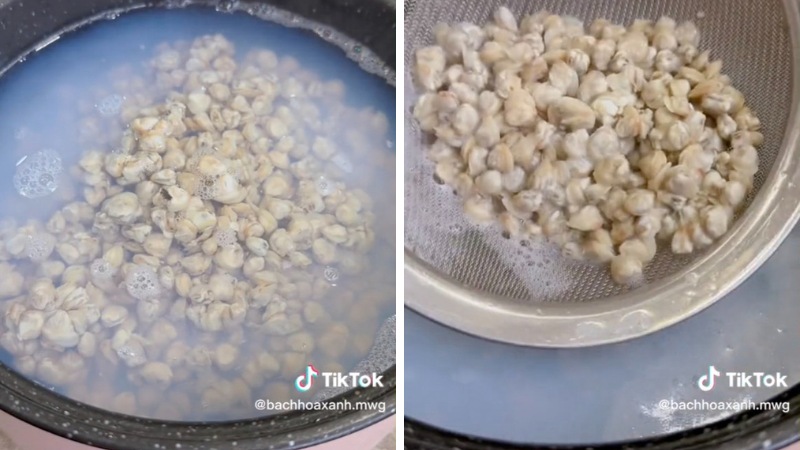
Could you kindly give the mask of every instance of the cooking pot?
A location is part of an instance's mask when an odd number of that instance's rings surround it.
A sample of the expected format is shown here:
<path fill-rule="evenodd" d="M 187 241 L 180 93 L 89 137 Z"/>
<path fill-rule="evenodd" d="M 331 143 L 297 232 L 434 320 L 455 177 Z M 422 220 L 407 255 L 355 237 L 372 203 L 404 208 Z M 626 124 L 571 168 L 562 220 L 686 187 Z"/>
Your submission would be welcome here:
<path fill-rule="evenodd" d="M 337 396 L 334 400 L 385 402 L 386 409 L 352 411 L 338 410 L 296 411 L 241 421 L 199 423 L 163 421 L 134 417 L 107 411 L 70 399 L 24 377 L 0 363 L 0 409 L 5 411 L 37 427 L 81 443 L 109 449 L 275 449 L 300 448 L 334 439 L 373 424 L 393 414 L 395 409 L 395 367 L 383 372 L 383 386 L 351 390 Z M 129 0 L 0 0 L 0 76 L 24 56 L 60 34 L 83 27 L 113 11 L 123 14 L 127 11 L 149 7 L 176 7 L 189 6 L 190 2 L 173 2 Z M 266 1 L 216 2 L 191 2 L 191 6 L 218 7 L 240 9 L 267 4 L 337 30 L 367 47 L 389 67 L 395 69 L 395 8 L 392 2 L 372 0 L 270 0 Z"/>

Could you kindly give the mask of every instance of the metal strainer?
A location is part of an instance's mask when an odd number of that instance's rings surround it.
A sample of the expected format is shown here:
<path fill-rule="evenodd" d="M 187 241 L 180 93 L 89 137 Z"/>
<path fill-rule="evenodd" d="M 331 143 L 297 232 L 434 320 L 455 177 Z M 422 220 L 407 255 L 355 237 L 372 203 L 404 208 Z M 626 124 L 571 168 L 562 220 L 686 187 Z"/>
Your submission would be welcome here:
<path fill-rule="evenodd" d="M 433 319 L 472 334 L 518 344 L 555 347 L 576 347 L 619 341 L 653 332 L 693 315 L 735 288 L 770 256 L 797 221 L 800 210 L 800 167 L 798 163 L 798 113 L 800 18 L 797 0 L 670 0 L 641 0 L 633 2 L 614 0 L 510 0 L 502 1 L 406 0 L 405 14 L 405 301 L 408 306 Z M 425 158 L 426 141 L 410 113 L 417 96 L 412 78 L 414 50 L 433 42 L 432 30 L 435 23 L 468 21 L 478 24 L 486 23 L 494 10 L 504 4 L 518 16 L 542 10 L 582 18 L 587 25 L 600 16 L 625 25 L 640 17 L 655 20 L 663 15 L 696 22 L 701 34 L 700 49 L 710 49 L 713 58 L 723 59 L 724 69 L 761 120 L 765 141 L 760 150 L 760 168 L 753 193 L 728 234 L 703 252 L 679 257 L 662 248 L 645 270 L 645 285 L 634 289 L 624 289 L 612 281 L 607 267 L 569 261 L 547 244 L 504 238 L 498 228 L 477 227 L 464 218 L 460 199 L 448 188 L 434 182 L 433 165 Z"/>

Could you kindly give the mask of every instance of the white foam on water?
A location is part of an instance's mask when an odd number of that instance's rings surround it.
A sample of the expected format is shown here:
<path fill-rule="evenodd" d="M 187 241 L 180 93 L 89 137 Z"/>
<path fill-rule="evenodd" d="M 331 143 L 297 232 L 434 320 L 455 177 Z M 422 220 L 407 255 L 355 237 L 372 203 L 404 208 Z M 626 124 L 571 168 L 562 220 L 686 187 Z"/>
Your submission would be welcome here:
<path fill-rule="evenodd" d="M 395 87 L 395 71 L 383 62 L 377 55 L 364 45 L 348 37 L 343 33 L 331 27 L 309 20 L 287 11 L 268 4 L 253 5 L 234 1 L 222 1 L 215 9 L 220 12 L 229 13 L 238 11 L 245 12 L 251 15 L 292 28 L 301 28 L 311 31 L 324 40 L 344 50 L 348 58 L 356 62 L 365 71 L 382 78 L 391 85 Z M 192 1 L 179 0 L 170 3 L 168 7 L 185 7 L 191 5 Z M 393 34 L 394 30 L 388 31 Z"/>
<path fill-rule="evenodd" d="M 465 239 L 461 236 L 468 233 L 479 236 L 479 240 L 500 260 L 503 266 L 510 269 L 532 296 L 531 300 L 547 300 L 550 296 L 559 297 L 573 288 L 574 281 L 562 275 L 573 270 L 576 263 L 565 258 L 555 244 L 549 243 L 542 237 L 504 237 L 500 226 L 494 223 L 487 225 L 476 224 L 465 216 L 462 198 L 455 194 L 449 186 L 439 185 L 426 189 L 429 203 L 419 208 L 426 217 L 424 223 L 425 229 L 413 233 L 423 240 L 413 243 L 413 249 L 419 250 L 441 273 L 451 273 L 457 260 L 463 257 L 463 250 L 452 246 L 436 245 L 433 241 L 443 235 L 450 237 L 463 244 Z M 433 163 L 421 164 L 422 170 L 421 178 L 424 183 L 433 183 Z M 408 202 L 408 190 L 405 198 Z"/>

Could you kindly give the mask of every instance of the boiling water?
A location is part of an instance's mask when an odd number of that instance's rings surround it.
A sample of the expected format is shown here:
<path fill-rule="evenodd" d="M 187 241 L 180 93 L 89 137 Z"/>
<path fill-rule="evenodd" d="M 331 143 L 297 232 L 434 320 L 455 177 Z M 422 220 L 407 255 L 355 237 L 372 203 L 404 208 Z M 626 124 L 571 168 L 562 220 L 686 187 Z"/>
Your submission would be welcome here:
<path fill-rule="evenodd" d="M 315 33 L 267 22 L 243 13 L 223 13 L 202 9 L 136 11 L 101 21 L 65 36 L 10 68 L 0 81 L 0 214 L 5 220 L 0 230 L 4 243 L 0 255 L 8 284 L 0 293 L 6 320 L 2 327 L 3 362 L 55 390 L 96 406 L 136 415 L 179 420 L 237 419 L 277 412 L 256 410 L 254 400 L 312 399 L 319 387 L 300 393 L 293 383 L 312 364 L 320 371 L 348 371 L 367 357 L 381 322 L 394 313 L 394 89 L 384 78 L 367 73 L 355 60 L 368 52 L 317 27 Z M 340 242 L 335 258 L 318 257 L 312 248 L 305 248 L 306 261 L 264 257 L 270 277 L 283 277 L 277 292 L 265 303 L 255 303 L 255 284 L 241 267 L 222 269 L 216 257 L 227 248 L 243 248 L 245 265 L 260 257 L 246 243 L 242 227 L 199 235 L 195 247 L 168 240 L 166 250 L 149 252 L 135 234 L 160 232 L 148 213 L 160 207 L 147 201 L 134 223 L 112 222 L 111 231 L 100 226 L 97 211 L 108 210 L 108 197 L 123 195 L 97 180 L 115 180 L 105 163 L 99 176 L 91 164 L 142 150 L 148 130 L 132 125 L 132 119 L 167 113 L 143 108 L 164 103 L 169 91 L 182 91 L 182 84 L 167 80 L 192 67 L 172 68 L 169 76 L 150 62 L 170 48 L 184 55 L 197 37 L 219 34 L 236 46 L 234 59 L 241 67 L 251 51 L 267 49 L 277 55 L 277 66 L 260 73 L 277 87 L 270 116 L 281 108 L 316 108 L 337 153 L 326 162 L 321 156 L 314 179 L 319 196 L 330 199 L 340 189 L 360 199 L 360 217 L 344 225 L 347 233 L 367 229 L 376 236 L 363 255 Z M 237 167 L 232 156 L 230 172 L 248 193 L 248 200 L 281 196 L 260 181 L 257 167 Z M 166 145 L 178 145 L 196 165 L 223 149 L 196 146 L 199 125 L 190 123 L 184 137 Z M 190 254 L 213 256 L 210 268 L 189 275 L 194 292 L 179 292 L 178 281 Z M 164 187 L 143 181 L 116 188 L 147 200 L 154 191 L 163 204 L 172 198 Z M 270 152 L 286 143 L 286 137 L 275 137 L 266 144 L 255 137 L 236 144 L 250 152 Z M 232 318 L 237 300 L 247 315 L 221 322 L 211 318 L 214 303 Z M 286 77 L 296 77 L 307 90 L 298 94 L 281 92 Z M 213 296 L 223 280 L 239 293 L 217 301 Z M 218 214 L 223 206 L 211 193 L 204 197 Z M 286 318 L 290 327 L 264 325 L 274 317 Z M 167 213 L 173 225 L 187 218 L 187 213 Z M 372 60 L 365 61 L 371 71 L 391 76 Z M 48 288 L 46 278 L 59 291 L 46 303 Z M 280 229 L 292 228 L 291 217 L 276 221 Z M 232 85 L 229 106 L 244 87 Z M 123 246 L 122 261 L 114 261 L 114 246 Z M 291 150 L 289 163 L 297 163 L 302 152 Z M 213 94 L 207 82 L 197 90 Z M 267 230 L 263 236 L 278 254 Z M 298 130 L 295 145 L 305 145 Z M 272 170 L 280 172 L 281 159 L 277 159 Z M 185 310 L 196 307 L 194 321 Z M 260 201 L 255 210 L 272 207 Z M 304 103 L 312 87 L 318 92 Z M 160 148 L 162 168 L 167 154 Z M 343 262 L 346 256 L 362 265 Z"/>

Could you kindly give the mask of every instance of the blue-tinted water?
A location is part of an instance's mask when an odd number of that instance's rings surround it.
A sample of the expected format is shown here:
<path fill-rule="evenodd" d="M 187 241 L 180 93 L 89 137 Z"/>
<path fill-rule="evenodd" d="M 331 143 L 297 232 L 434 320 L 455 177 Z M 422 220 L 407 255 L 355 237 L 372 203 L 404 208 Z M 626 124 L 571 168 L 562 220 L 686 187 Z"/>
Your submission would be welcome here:
<path fill-rule="evenodd" d="M 68 158 L 78 138 L 78 116 L 72 110 L 78 99 L 87 97 L 92 90 L 110 84 L 114 78 L 114 71 L 121 66 L 141 66 L 151 58 L 156 47 L 163 42 L 185 41 L 206 34 L 221 33 L 236 45 L 237 54 L 242 55 L 255 48 L 268 47 L 278 55 L 293 57 L 304 67 L 327 79 L 343 80 L 348 90 L 347 101 L 355 106 L 370 106 L 384 113 L 391 128 L 387 134 L 393 140 L 395 133 L 395 90 L 382 79 L 361 69 L 357 63 L 344 57 L 344 50 L 324 41 L 309 30 L 270 23 L 242 12 L 221 14 L 201 7 L 171 10 L 147 10 L 131 11 L 113 20 L 102 20 L 62 37 L 39 52 L 32 54 L 21 64 L 15 64 L 3 76 L 0 86 L 0 147 L 9 158 L 0 164 L 0 178 L 10 180 L 17 160 L 37 147 L 66 147 L 62 151 Z M 17 139 L 21 134 L 28 138 L 22 143 Z M 8 193 L 9 189 L 0 189 L 0 195 Z"/>
<path fill-rule="evenodd" d="M 149 62 L 163 43 L 189 42 L 202 35 L 221 34 L 235 46 L 237 62 L 251 50 L 269 48 L 281 59 L 293 57 L 304 71 L 323 82 L 340 79 L 345 88 L 347 110 L 321 107 L 321 111 L 349 111 L 353 113 L 334 139 L 351 170 L 334 174 L 350 188 L 361 188 L 371 196 L 376 243 L 368 259 L 369 269 L 358 275 L 343 274 L 322 303 L 326 309 L 327 323 L 306 326 L 314 339 L 314 350 L 288 351 L 288 337 L 251 333 L 252 312 L 239 329 L 210 333 L 199 332 L 186 319 L 175 325 L 179 335 L 170 340 L 182 340 L 212 362 L 207 370 L 174 367 L 171 382 L 143 382 L 140 366 L 130 367 L 104 356 L 117 328 L 96 325 L 88 328 L 97 336 L 96 354 L 73 367 L 76 374 L 61 384 L 42 376 L 42 365 L 54 364 L 59 368 L 76 355 L 76 346 L 53 348 L 44 337 L 28 338 L 26 346 L 40 340 L 39 348 L 20 351 L 12 364 L 40 381 L 78 399 L 104 407 L 140 415 L 174 419 L 231 419 L 272 413 L 253 408 L 255 399 L 310 398 L 314 391 L 302 395 L 293 388 L 293 381 L 309 363 L 321 370 L 349 369 L 366 356 L 371 338 L 383 319 L 394 313 L 394 180 L 395 90 L 384 79 L 366 72 L 341 49 L 307 30 L 289 28 L 240 13 L 225 14 L 203 9 L 132 11 L 112 20 L 103 20 L 66 35 L 12 67 L 0 79 L 0 217 L 15 219 L 17 228 L 30 219 L 45 221 L 69 202 L 81 202 L 87 194 L 77 162 L 87 150 L 107 154 L 119 150 L 119 141 L 129 123 L 116 112 L 105 118 L 99 111 L 120 98 L 127 102 L 149 89 L 155 103 L 161 103 L 165 92 L 157 85 Z M 31 164 L 44 150 L 57 152 L 65 168 L 54 193 L 32 199 L 20 194 L 13 183 L 18 163 Z M 40 264 L 0 251 L 0 258 L 26 279 L 21 294 L 0 295 L 3 309 L 9 310 L 12 304 L 27 304 L 30 284 L 45 273 Z M 212 353 L 221 342 L 233 342 L 239 353 L 232 367 L 221 368 Z M 374 142 L 367 154 L 352 150 L 343 135 L 368 135 Z M 106 292 L 103 303 L 124 305 L 134 317 L 138 309 L 129 297 Z M 167 350 L 147 342 L 148 361 L 167 361 Z M 150 324 L 127 321 L 132 333 L 148 337 L 154 334 Z M 366 117 L 384 116 L 387 127 L 378 137 Z M 343 339 L 343 351 L 321 352 L 325 340 Z M 281 365 L 271 371 L 252 363 L 270 356 Z M 20 330 L 7 323 L 0 328 L 6 335 L 4 346 Z M 242 383 L 243 373 L 250 379 L 262 372 L 260 383 Z M 214 404 L 238 395 L 238 399 L 222 408 Z M 170 292 L 164 299 L 172 305 L 181 299 Z M 2 234 L 7 243 L 14 234 L 7 225 Z M 134 251 L 126 251 L 126 262 L 131 264 Z M 56 287 L 64 281 L 57 275 L 52 279 Z M 84 276 L 77 283 L 85 285 L 92 278 Z M 335 333 L 343 327 L 349 331 L 345 336 Z M 310 269 L 322 274 L 322 268 L 314 264 Z M 60 253 L 54 252 L 50 260 L 59 261 Z M 233 277 L 242 278 L 241 271 L 233 271 Z M 89 267 L 89 263 L 66 264 Z"/>

